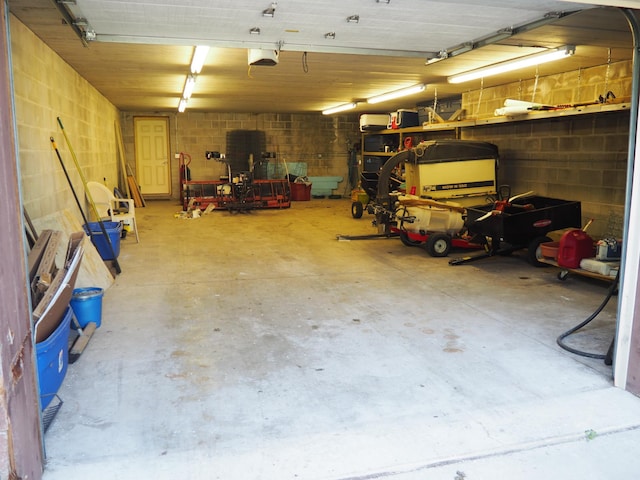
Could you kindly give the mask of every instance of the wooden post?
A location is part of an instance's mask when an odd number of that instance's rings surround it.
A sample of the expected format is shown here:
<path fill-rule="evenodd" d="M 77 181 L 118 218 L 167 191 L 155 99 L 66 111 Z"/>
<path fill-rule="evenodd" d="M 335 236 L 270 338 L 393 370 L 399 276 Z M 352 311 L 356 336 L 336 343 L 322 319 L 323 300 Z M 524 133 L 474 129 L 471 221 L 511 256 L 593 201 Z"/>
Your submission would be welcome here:
<path fill-rule="evenodd" d="M 0 223 L 0 244 L 3 252 L 2 259 L 3 265 L 0 271 L 0 335 L 2 342 L 0 359 L 0 478 L 26 478 L 37 480 L 42 479 L 43 459 L 42 439 L 39 412 L 38 391 L 35 372 L 35 358 L 28 298 L 25 243 L 21 201 L 19 191 L 18 171 L 10 79 L 11 70 L 8 59 L 9 46 L 7 42 L 7 9 L 3 8 L 0 29 Z"/>

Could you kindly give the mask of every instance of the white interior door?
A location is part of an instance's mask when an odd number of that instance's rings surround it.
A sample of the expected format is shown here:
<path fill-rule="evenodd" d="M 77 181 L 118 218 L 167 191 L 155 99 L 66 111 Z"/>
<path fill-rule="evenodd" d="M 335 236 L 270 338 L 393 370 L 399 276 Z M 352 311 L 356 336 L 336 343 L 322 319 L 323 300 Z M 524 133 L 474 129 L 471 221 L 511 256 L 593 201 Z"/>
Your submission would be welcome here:
<path fill-rule="evenodd" d="M 171 196 L 171 170 L 169 150 L 169 126 L 167 117 L 134 117 L 135 143 L 136 171 L 137 180 L 143 195 Z"/>

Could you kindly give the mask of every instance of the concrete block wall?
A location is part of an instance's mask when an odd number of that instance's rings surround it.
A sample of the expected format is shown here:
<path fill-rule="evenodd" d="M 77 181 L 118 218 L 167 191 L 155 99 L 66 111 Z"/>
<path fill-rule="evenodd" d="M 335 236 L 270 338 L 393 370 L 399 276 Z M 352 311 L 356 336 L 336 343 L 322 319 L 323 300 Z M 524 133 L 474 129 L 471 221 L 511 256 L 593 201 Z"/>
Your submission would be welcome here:
<path fill-rule="evenodd" d="M 118 119 L 118 111 L 113 105 L 20 22 L 11 15 L 10 23 L 16 120 L 18 133 L 18 149 L 23 202 L 29 215 L 35 219 L 66 209 L 81 217 L 70 188 L 50 141 L 50 137 L 54 138 L 80 200 L 84 203 L 84 192 L 81 179 L 57 121 L 59 116 L 74 153 L 86 179 L 100 181 L 106 178 L 109 186 L 116 186 L 118 167 L 114 122 Z"/>
<path fill-rule="evenodd" d="M 465 110 L 467 117 L 480 118 L 492 118 L 496 109 L 503 107 L 505 99 L 511 99 L 551 105 L 584 103 L 598 101 L 599 96 L 606 96 L 607 92 L 612 91 L 618 100 L 628 100 L 631 94 L 632 72 L 632 62 L 624 61 L 553 75 L 544 76 L 544 65 L 540 66 L 539 76 L 537 82 L 535 77 L 524 79 L 514 83 L 488 88 L 481 88 L 480 80 L 470 83 L 470 90 L 462 94 L 462 106 Z"/>
<path fill-rule="evenodd" d="M 624 211 L 629 125 L 629 110 L 618 111 L 534 120 L 524 120 L 462 129 L 461 138 L 488 141 L 499 146 L 501 158 L 499 176 L 500 183 L 511 185 L 513 194 L 532 190 L 541 195 L 582 202 L 583 226 L 591 217 L 595 220 L 589 230 L 591 236 L 620 235 Z M 625 62 L 610 65 L 608 76 L 606 66 L 539 79 L 538 88 L 548 93 L 539 97 L 539 101 L 552 104 L 588 101 L 606 90 L 614 91 L 619 100 L 629 98 L 631 91 L 631 65 Z M 526 81 L 489 89 L 483 92 L 473 91 L 463 96 L 463 105 L 469 113 L 477 109 L 479 118 L 493 116 L 493 110 L 502 106 L 505 98 L 532 99 L 525 96 L 519 98 L 516 93 Z M 481 108 L 476 107 L 481 97 Z"/>
<path fill-rule="evenodd" d="M 320 114 L 264 114 L 197 112 L 188 110 L 184 113 L 162 112 L 153 114 L 169 118 L 172 159 L 172 198 L 179 198 L 179 162 L 174 156 L 179 153 L 188 153 L 191 158 L 190 170 L 192 180 L 214 180 L 227 173 L 226 166 L 218 161 L 205 159 L 205 151 L 218 151 L 225 154 L 227 132 L 234 130 L 261 130 L 266 133 L 267 151 L 276 152 L 277 158 L 289 163 L 306 162 L 308 176 L 341 176 L 344 180 L 338 187 L 338 193 L 343 193 L 345 183 L 348 179 L 348 148 L 360 140 L 357 115 L 345 116 L 324 116 Z M 150 116 L 143 112 L 122 112 L 121 119 L 127 162 L 135 171 L 134 117 Z"/>

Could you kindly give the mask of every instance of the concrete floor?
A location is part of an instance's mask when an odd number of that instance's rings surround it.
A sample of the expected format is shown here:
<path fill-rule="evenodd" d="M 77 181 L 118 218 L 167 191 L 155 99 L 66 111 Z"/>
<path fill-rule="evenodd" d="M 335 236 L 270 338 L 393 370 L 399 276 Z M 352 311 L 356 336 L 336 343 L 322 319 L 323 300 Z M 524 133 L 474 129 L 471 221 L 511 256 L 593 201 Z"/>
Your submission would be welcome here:
<path fill-rule="evenodd" d="M 605 298 L 607 284 L 577 276 L 560 283 L 555 268 L 534 269 L 517 254 L 454 267 L 444 258 L 431 258 L 420 248 L 406 247 L 398 240 L 337 241 L 336 234 L 375 233 L 367 214 L 360 220 L 351 219 L 349 200 L 315 200 L 295 203 L 291 209 L 231 215 L 221 210 L 193 221 L 174 218 L 180 207 L 174 202 L 150 202 L 138 211 L 140 245 L 131 237 L 122 241 L 119 262 L 123 270 L 104 297 L 102 323 L 81 358 L 71 366 L 59 394 L 64 404 L 45 437 L 47 460 L 44 480 L 191 479 L 394 479 L 590 479 L 635 478 L 640 468 L 640 399 L 612 386 L 611 369 L 601 361 L 575 356 L 557 347 L 555 337 L 586 318 Z M 614 332 L 615 299 L 591 325 L 570 341 L 580 347 L 604 354 Z"/>

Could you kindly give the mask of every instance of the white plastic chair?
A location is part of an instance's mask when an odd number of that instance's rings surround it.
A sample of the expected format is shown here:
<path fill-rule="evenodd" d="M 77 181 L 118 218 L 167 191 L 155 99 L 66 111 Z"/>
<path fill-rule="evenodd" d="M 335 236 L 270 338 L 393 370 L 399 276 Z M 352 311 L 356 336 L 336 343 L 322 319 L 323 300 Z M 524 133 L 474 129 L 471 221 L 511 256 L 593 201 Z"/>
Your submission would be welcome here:
<path fill-rule="evenodd" d="M 97 211 L 100 218 L 110 218 L 112 222 L 130 221 L 136 237 L 136 242 L 139 243 L 139 239 L 135 214 L 134 200 L 125 198 L 116 198 L 112 192 L 104 184 L 97 182 L 91 181 L 87 183 L 87 188 L 94 203 Z M 121 208 L 121 204 L 126 203 L 128 207 L 126 213 Z"/>

